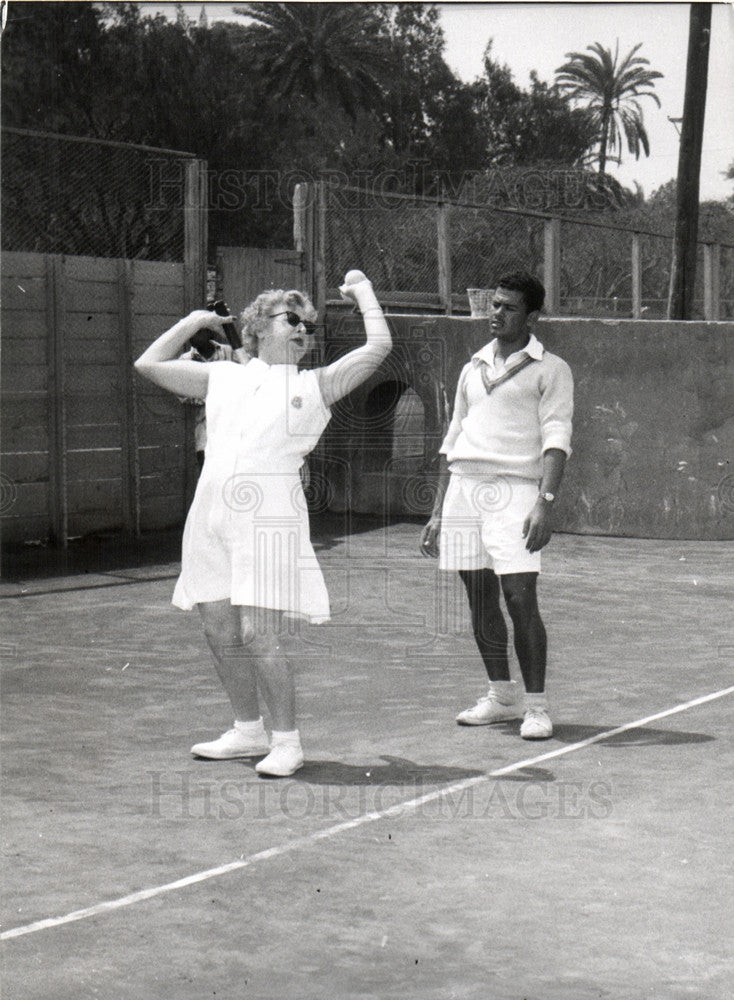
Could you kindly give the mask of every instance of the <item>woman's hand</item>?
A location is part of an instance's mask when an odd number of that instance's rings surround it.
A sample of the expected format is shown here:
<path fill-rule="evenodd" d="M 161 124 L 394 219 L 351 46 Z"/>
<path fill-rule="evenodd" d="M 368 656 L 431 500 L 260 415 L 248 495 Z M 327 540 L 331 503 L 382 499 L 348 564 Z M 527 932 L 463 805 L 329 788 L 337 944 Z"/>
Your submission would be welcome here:
<path fill-rule="evenodd" d="M 362 271 L 353 270 L 346 273 L 344 284 L 338 288 L 342 297 L 346 302 L 356 305 L 363 313 L 366 308 L 373 307 L 379 308 L 379 304 L 375 295 L 372 284 Z"/>
<path fill-rule="evenodd" d="M 201 399 L 206 395 L 208 384 L 208 365 L 188 359 L 179 359 L 178 356 L 186 343 L 202 329 L 221 332 L 222 324 L 233 321 L 231 316 L 220 316 L 212 311 L 202 309 L 193 311 L 156 339 L 135 362 L 135 367 L 139 374 L 177 395 Z"/>
<path fill-rule="evenodd" d="M 200 309 L 192 311 L 183 321 L 186 325 L 187 329 L 190 328 L 192 334 L 204 329 L 211 330 L 223 334 L 223 324 L 235 322 L 235 317 L 229 316 L 222 316 L 210 310 Z"/>

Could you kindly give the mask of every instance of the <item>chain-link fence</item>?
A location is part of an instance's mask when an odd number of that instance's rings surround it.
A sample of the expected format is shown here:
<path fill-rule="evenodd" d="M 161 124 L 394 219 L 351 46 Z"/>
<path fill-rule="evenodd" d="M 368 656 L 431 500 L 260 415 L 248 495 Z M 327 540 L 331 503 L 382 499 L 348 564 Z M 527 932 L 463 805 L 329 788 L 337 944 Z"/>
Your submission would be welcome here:
<path fill-rule="evenodd" d="M 719 269 L 719 320 L 734 320 L 734 246 L 722 245 L 720 250 Z"/>
<path fill-rule="evenodd" d="M 672 238 L 643 233 L 639 235 L 640 275 L 640 303 L 642 315 L 646 318 L 659 319 L 666 318 L 670 285 L 672 258 Z"/>
<path fill-rule="evenodd" d="M 673 237 L 623 228 L 598 219 L 560 219 L 543 213 L 493 207 L 323 184 L 316 186 L 302 203 L 315 206 L 318 219 L 312 229 L 323 234 L 315 243 L 315 275 L 323 274 L 323 296 L 328 300 L 340 282 L 345 269 L 358 266 L 369 275 L 388 306 L 411 306 L 445 312 L 466 312 L 469 308 L 467 288 L 486 288 L 504 272 L 520 268 L 539 274 L 546 284 L 548 309 L 560 315 L 664 318 L 667 312 L 673 247 Z M 704 245 L 699 242 L 693 318 L 729 318 L 734 310 L 734 246 L 724 243 L 709 248 L 708 265 Z"/>
<path fill-rule="evenodd" d="M 183 262 L 185 253 L 185 208 L 187 200 L 187 168 L 196 161 L 192 154 L 133 145 L 8 128 L 2 128 L 2 246 L 3 250 Z"/>
<path fill-rule="evenodd" d="M 352 189 L 327 187 L 325 191 L 325 272 L 327 288 L 335 288 L 343 281 L 344 270 L 353 266 L 358 267 L 370 275 L 376 287 L 407 293 L 436 292 L 438 285 L 438 255 L 435 205 L 416 200 Z"/>
<path fill-rule="evenodd" d="M 592 226 L 574 221 L 562 219 L 560 235 L 560 302 L 562 313 L 569 315 L 612 315 L 631 316 L 633 311 L 632 266 L 630 248 L 630 234 L 621 230 Z"/>
<path fill-rule="evenodd" d="M 486 287 L 489 276 L 497 276 L 522 267 L 541 274 L 543 269 L 544 235 L 543 220 L 532 215 L 522 216 L 495 211 L 456 205 L 450 209 L 450 250 L 452 285 L 457 291 Z"/>

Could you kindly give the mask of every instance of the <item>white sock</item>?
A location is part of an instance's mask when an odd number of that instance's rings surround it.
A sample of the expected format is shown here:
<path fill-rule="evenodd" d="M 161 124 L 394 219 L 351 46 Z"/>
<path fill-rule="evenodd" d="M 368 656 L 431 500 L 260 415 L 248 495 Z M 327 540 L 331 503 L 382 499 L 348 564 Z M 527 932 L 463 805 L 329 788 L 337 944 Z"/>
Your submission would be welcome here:
<path fill-rule="evenodd" d="M 503 704 L 510 705 L 516 701 L 517 695 L 517 683 L 512 680 L 508 681 L 490 681 L 490 690 L 497 695 L 498 700 Z"/>
<path fill-rule="evenodd" d="M 539 693 L 526 693 L 524 699 L 524 704 L 525 710 L 536 709 L 542 709 L 547 710 L 547 698 L 545 692 Z"/>
<path fill-rule="evenodd" d="M 240 720 L 235 720 L 234 726 L 237 731 L 243 735 L 249 737 L 257 737 L 265 735 L 264 725 L 262 716 L 255 720 L 244 721 Z"/>
<path fill-rule="evenodd" d="M 300 747 L 300 737 L 299 730 L 296 729 L 292 731 L 272 731 L 272 745 L 273 747 L 279 744 L 287 744 Z"/>

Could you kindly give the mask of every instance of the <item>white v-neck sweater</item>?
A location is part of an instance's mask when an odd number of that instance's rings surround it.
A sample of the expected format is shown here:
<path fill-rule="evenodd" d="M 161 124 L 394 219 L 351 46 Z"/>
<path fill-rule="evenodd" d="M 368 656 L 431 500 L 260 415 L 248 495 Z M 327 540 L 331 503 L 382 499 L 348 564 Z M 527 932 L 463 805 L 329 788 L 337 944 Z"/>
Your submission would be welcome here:
<path fill-rule="evenodd" d="M 451 471 L 459 473 L 513 476 L 537 480 L 542 476 L 542 454 L 549 449 L 558 448 L 570 456 L 573 407 L 573 377 L 568 363 L 545 349 L 532 335 L 525 348 L 507 358 L 506 363 L 496 356 L 497 342 L 493 340 L 474 355 L 460 373 L 452 420 L 440 450 L 446 456 Z M 527 357 L 534 357 L 534 362 L 487 394 L 479 367 L 486 363 L 490 378 L 495 379 Z"/>

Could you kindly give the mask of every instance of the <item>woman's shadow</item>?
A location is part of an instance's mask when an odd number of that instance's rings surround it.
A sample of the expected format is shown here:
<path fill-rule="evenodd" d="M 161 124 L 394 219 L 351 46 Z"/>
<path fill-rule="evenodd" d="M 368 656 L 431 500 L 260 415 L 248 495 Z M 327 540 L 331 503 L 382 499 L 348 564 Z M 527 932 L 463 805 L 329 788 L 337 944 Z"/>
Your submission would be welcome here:
<path fill-rule="evenodd" d="M 336 761 L 306 761 L 303 767 L 294 776 L 294 780 L 320 785 L 363 786 L 434 786 L 447 785 L 467 779 L 486 775 L 489 770 L 432 764 L 423 765 L 405 758 L 381 754 L 379 759 L 385 763 L 362 765 L 354 765 Z M 515 780 L 553 780 L 552 774 L 539 768 L 525 768 L 517 774 Z"/>
<path fill-rule="evenodd" d="M 381 754 L 379 759 L 385 763 L 354 765 L 336 761 L 308 761 L 294 776 L 295 780 L 320 785 L 365 786 L 398 785 L 444 785 L 492 773 L 492 765 L 485 769 L 417 763 L 406 758 Z M 636 727 L 598 741 L 600 745 L 623 749 L 650 746 L 674 746 L 710 742 L 716 738 L 708 734 L 685 731 L 671 731 L 647 727 Z M 604 734 L 615 727 L 559 723 L 555 725 L 553 738 L 537 745 L 539 754 L 545 749 L 552 750 L 559 743 L 569 745 Z M 553 772 L 545 768 L 528 765 L 519 769 L 513 774 L 503 776 L 503 780 L 520 781 L 554 781 Z M 512 723 L 502 725 L 503 729 L 511 730 Z"/>

